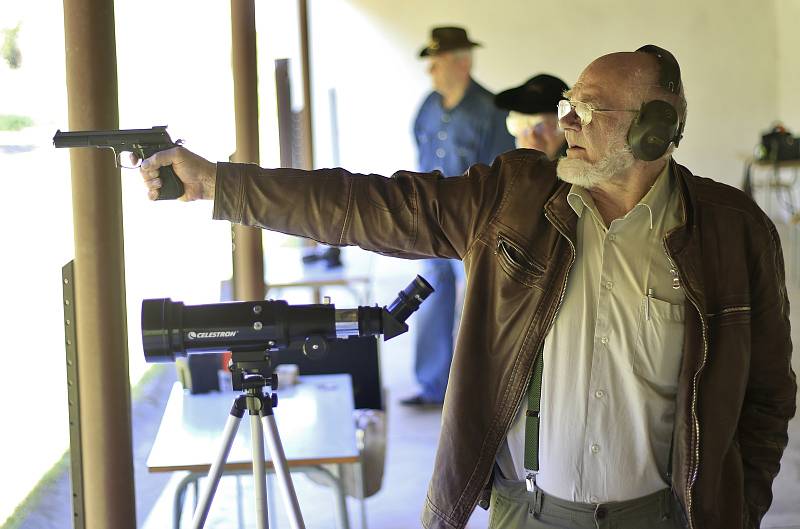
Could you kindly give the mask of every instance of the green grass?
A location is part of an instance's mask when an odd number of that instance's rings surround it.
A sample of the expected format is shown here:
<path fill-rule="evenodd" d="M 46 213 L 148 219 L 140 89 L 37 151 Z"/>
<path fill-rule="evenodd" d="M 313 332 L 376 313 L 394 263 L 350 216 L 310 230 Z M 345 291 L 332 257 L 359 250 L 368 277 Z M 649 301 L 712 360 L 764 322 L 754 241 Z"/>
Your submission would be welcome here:
<path fill-rule="evenodd" d="M 45 474 L 26 498 L 14 511 L 6 521 L 0 527 L 0 529 L 16 529 L 24 522 L 27 515 L 31 509 L 38 505 L 39 499 L 47 487 L 70 468 L 69 449 L 62 456 L 59 461 L 52 466 Z"/>
<path fill-rule="evenodd" d="M 9 115 L 0 115 L 0 130 L 5 131 L 16 131 L 33 125 L 33 120 L 27 116 Z"/>

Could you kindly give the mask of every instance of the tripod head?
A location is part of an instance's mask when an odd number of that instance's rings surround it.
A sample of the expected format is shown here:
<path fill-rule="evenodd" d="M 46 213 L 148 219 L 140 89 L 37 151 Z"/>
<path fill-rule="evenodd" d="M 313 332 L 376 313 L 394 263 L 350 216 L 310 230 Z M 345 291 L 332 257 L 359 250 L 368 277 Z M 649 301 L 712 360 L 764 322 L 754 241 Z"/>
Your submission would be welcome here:
<path fill-rule="evenodd" d="M 146 362 L 170 362 L 193 353 L 216 351 L 232 351 L 232 359 L 242 357 L 242 367 L 257 360 L 236 353 L 257 352 L 262 355 L 266 352 L 301 344 L 303 352 L 312 359 L 326 355 L 329 341 L 356 336 L 382 336 L 387 340 L 408 331 L 405 321 L 434 290 L 421 276 L 417 276 L 388 307 L 362 306 L 352 309 L 337 309 L 331 304 L 291 305 L 281 300 L 237 302 L 189 306 L 168 299 L 144 300 L 142 304 L 142 338 Z M 249 366 L 245 370 L 264 369 L 264 366 Z"/>

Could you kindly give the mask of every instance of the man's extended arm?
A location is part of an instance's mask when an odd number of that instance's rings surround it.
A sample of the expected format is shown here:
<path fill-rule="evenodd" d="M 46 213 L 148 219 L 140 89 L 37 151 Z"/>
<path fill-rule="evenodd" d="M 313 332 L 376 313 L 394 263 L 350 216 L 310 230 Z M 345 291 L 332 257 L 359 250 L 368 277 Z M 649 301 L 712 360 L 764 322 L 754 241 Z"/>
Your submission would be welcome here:
<path fill-rule="evenodd" d="M 745 495 L 749 516 L 755 527 L 772 502 L 772 483 L 778 472 L 782 455 L 788 441 L 787 430 L 789 421 L 796 411 L 796 379 L 791 367 L 791 353 L 792 349 L 789 320 L 789 304 L 785 285 L 783 257 L 779 238 L 773 224 L 768 221 L 770 230 L 770 240 L 754 273 L 751 286 L 752 296 L 752 355 L 747 387 L 738 429 L 745 480 Z"/>
<path fill-rule="evenodd" d="M 438 173 L 426 174 L 399 172 L 391 177 L 352 174 L 342 169 L 325 169 L 310 171 L 287 169 L 264 169 L 252 164 L 212 163 L 181 147 L 158 152 L 142 163 L 141 174 L 153 200 L 160 186 L 158 168 L 170 164 L 185 185 L 186 193 L 181 200 L 215 199 L 214 217 L 250 226 L 256 226 L 310 238 L 333 245 L 354 245 L 385 254 L 406 257 L 438 256 L 461 259 L 501 201 L 504 190 L 501 161 L 490 167 L 482 165 L 472 167 L 463 177 L 444 178 Z"/>
<path fill-rule="evenodd" d="M 476 166 L 462 177 L 444 178 L 437 174 L 398 172 L 390 178 L 374 175 L 352 174 L 342 169 L 325 169 L 310 171 L 287 169 L 263 169 L 255 165 L 218 163 L 217 167 L 214 218 L 260 227 L 311 238 L 331 245 L 357 245 L 365 249 L 396 256 L 462 258 L 500 199 L 500 187 L 495 168 Z"/>

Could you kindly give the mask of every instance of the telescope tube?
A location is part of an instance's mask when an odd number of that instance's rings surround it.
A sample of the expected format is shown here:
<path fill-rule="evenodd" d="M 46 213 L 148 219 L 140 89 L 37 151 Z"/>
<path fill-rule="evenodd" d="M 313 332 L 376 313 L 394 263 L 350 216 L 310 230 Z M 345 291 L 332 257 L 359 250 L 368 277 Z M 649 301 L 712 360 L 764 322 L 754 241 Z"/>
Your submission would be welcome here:
<path fill-rule="evenodd" d="M 421 276 L 417 276 L 388 308 L 362 306 L 355 309 L 337 309 L 331 304 L 291 305 L 284 301 L 250 301 L 188 306 L 168 298 L 144 300 L 142 304 L 142 339 L 146 362 L 173 362 L 178 357 L 184 357 L 195 352 L 281 349 L 310 338 L 331 340 L 357 336 L 384 335 L 385 341 L 408 330 L 405 321 L 434 290 Z"/>

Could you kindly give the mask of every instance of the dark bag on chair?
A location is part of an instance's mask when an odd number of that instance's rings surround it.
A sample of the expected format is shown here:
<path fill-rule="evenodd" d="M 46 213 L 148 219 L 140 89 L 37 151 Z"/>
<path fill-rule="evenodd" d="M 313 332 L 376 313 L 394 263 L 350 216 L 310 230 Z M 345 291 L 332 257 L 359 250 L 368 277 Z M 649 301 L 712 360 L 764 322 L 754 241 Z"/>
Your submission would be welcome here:
<path fill-rule="evenodd" d="M 763 135 L 760 145 L 756 148 L 756 159 L 760 161 L 770 161 L 772 162 L 794 160 L 800 160 L 800 138 L 795 137 L 781 125 L 776 125 L 771 131 Z"/>

